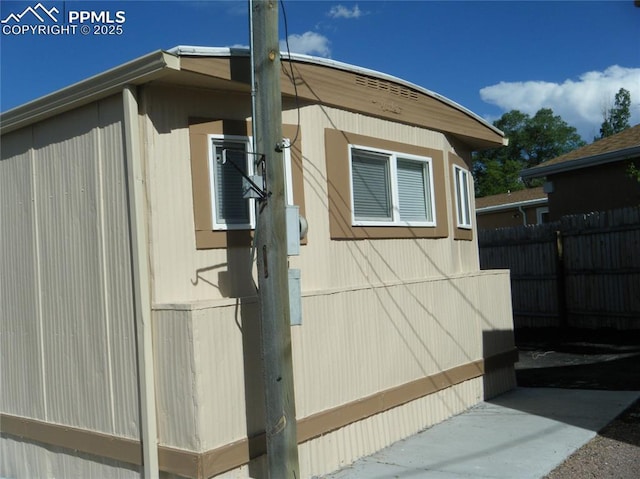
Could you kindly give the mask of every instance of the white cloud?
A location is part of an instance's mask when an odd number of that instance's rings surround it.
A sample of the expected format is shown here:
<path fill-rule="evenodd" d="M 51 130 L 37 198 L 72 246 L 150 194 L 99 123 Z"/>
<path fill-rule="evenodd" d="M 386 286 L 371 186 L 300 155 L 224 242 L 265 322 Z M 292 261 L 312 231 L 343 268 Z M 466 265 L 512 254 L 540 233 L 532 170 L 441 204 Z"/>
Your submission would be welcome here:
<path fill-rule="evenodd" d="M 324 36 L 314 32 L 309 31 L 300 35 L 296 34 L 289 35 L 288 39 L 289 47 L 292 53 L 296 53 L 320 56 L 323 57 L 330 57 L 331 52 L 329 47 L 330 43 L 328 39 Z M 280 47 L 281 51 L 287 51 L 287 46 L 284 40 L 280 40 Z"/>
<path fill-rule="evenodd" d="M 332 6 L 328 14 L 329 17 L 334 18 L 344 18 L 346 19 L 359 18 L 366 13 L 359 9 L 359 5 L 354 6 L 352 10 L 342 5 Z"/>
<path fill-rule="evenodd" d="M 560 115 L 569 125 L 576 127 L 581 136 L 587 141 L 591 141 L 598 134 L 603 118 L 603 109 L 613 106 L 615 94 L 623 87 L 631 93 L 631 126 L 640 123 L 640 68 L 627 68 L 615 65 L 601 72 L 593 71 L 582 74 L 577 81 L 567 79 L 562 84 L 542 81 L 503 82 L 480 89 L 481 98 L 487 102 L 496 105 L 505 111 L 516 109 L 533 116 L 541 108 L 551 108 L 556 115 Z"/>

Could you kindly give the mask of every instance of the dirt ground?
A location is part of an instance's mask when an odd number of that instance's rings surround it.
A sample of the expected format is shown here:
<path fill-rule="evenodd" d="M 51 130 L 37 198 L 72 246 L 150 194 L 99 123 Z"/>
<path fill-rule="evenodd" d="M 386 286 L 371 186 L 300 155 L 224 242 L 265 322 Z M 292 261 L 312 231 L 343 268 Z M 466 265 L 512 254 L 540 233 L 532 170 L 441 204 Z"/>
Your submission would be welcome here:
<path fill-rule="evenodd" d="M 520 361 L 516 365 L 516 374 L 519 387 L 542 387 L 640 391 L 640 331 L 621 333 L 603 330 L 597 331 L 571 331 L 563 332 L 546 330 L 537 332 L 527 331 L 517 331 L 516 341 L 520 354 Z M 640 479 L 640 399 L 598 433 L 596 437 L 577 451 L 544 479 Z"/>

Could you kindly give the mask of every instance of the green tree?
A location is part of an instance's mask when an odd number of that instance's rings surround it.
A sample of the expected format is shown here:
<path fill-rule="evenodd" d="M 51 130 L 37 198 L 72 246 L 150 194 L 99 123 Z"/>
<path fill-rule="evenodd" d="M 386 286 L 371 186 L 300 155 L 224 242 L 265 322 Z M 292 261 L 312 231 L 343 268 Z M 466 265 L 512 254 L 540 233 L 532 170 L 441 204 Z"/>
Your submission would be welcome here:
<path fill-rule="evenodd" d="M 640 182 L 640 167 L 637 166 L 634 162 L 630 162 L 628 167 L 627 169 L 627 173 L 630 178 L 635 179 L 639 184 Z"/>
<path fill-rule="evenodd" d="M 585 144 L 578 134 L 575 128 L 570 126 L 550 109 L 542 108 L 532 117 L 517 110 L 507 112 L 492 124 L 504 132 L 509 141 L 508 146 L 484 151 L 474 154 L 473 173 L 476 183 L 476 197 L 485 196 L 519 190 L 531 186 L 537 186 L 538 182 L 524 184 L 520 177 L 520 171 L 573 150 Z"/>
<path fill-rule="evenodd" d="M 621 88 L 615 96 L 614 106 L 610 108 L 605 108 L 603 113 L 604 119 L 600 129 L 600 137 L 593 140 L 595 140 L 604 138 L 618 133 L 630 127 L 630 111 L 631 99 L 630 92 L 623 88 Z"/>

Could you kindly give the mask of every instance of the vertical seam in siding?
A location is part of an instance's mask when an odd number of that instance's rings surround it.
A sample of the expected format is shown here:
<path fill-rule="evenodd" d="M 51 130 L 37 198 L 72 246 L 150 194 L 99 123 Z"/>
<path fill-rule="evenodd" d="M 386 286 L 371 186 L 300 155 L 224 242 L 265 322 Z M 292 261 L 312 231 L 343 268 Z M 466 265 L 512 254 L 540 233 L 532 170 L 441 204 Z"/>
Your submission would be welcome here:
<path fill-rule="evenodd" d="M 107 274 L 106 245 L 105 232 L 104 185 L 102 143 L 101 117 L 100 102 L 96 104 L 98 121 L 95 130 L 95 139 L 94 144 L 97 166 L 96 188 L 98 209 L 97 208 L 99 231 L 100 268 L 101 276 L 100 278 L 102 295 L 102 306 L 104 317 L 105 327 L 107 363 L 106 367 L 107 371 L 109 398 L 111 432 L 116 433 L 115 422 L 115 402 L 113 384 L 113 370 L 112 363 L 110 314 L 109 303 L 109 292 Z"/>
<path fill-rule="evenodd" d="M 44 421 L 48 420 L 47 395 L 46 367 L 44 337 L 44 330 L 42 304 L 42 284 L 40 254 L 40 238 L 38 224 L 38 197 L 36 165 L 34 146 L 35 137 L 34 132 L 34 127 L 30 126 L 31 138 L 31 143 L 29 151 L 29 155 L 31 166 L 32 199 L 33 207 L 32 221 L 34 234 L 33 237 L 33 253 L 35 258 L 36 278 L 36 308 L 38 316 L 39 340 L 40 356 L 42 380 L 42 399 L 43 403 Z"/>
<path fill-rule="evenodd" d="M 150 190 L 148 186 L 149 174 L 149 124 L 150 120 L 148 111 L 149 95 L 147 88 L 141 85 L 138 89 L 138 108 L 140 112 L 137 117 L 138 129 L 138 140 L 140 144 L 141 155 L 140 156 L 140 166 L 143 179 L 142 181 L 145 211 L 144 224 L 143 226 L 146 231 L 146 244 L 148 259 L 148 272 L 150 284 L 150 300 L 152 305 L 157 295 L 157 285 L 155 279 L 155 257 L 153 235 L 154 231 L 153 226 L 153 213 L 151 205 Z M 139 122 L 142 115 L 143 121 Z"/>

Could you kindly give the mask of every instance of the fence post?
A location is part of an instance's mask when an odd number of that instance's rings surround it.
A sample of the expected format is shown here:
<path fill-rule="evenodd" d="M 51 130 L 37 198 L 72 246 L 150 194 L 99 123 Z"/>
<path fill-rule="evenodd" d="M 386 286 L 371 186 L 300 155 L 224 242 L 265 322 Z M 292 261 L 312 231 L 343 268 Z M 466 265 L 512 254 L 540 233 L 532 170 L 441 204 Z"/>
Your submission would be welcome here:
<path fill-rule="evenodd" d="M 556 230 L 556 273 L 557 295 L 558 306 L 559 324 L 560 328 L 564 333 L 568 328 L 567 306 L 566 295 L 566 283 L 564 257 L 564 244 L 562 232 L 560 230 Z"/>

